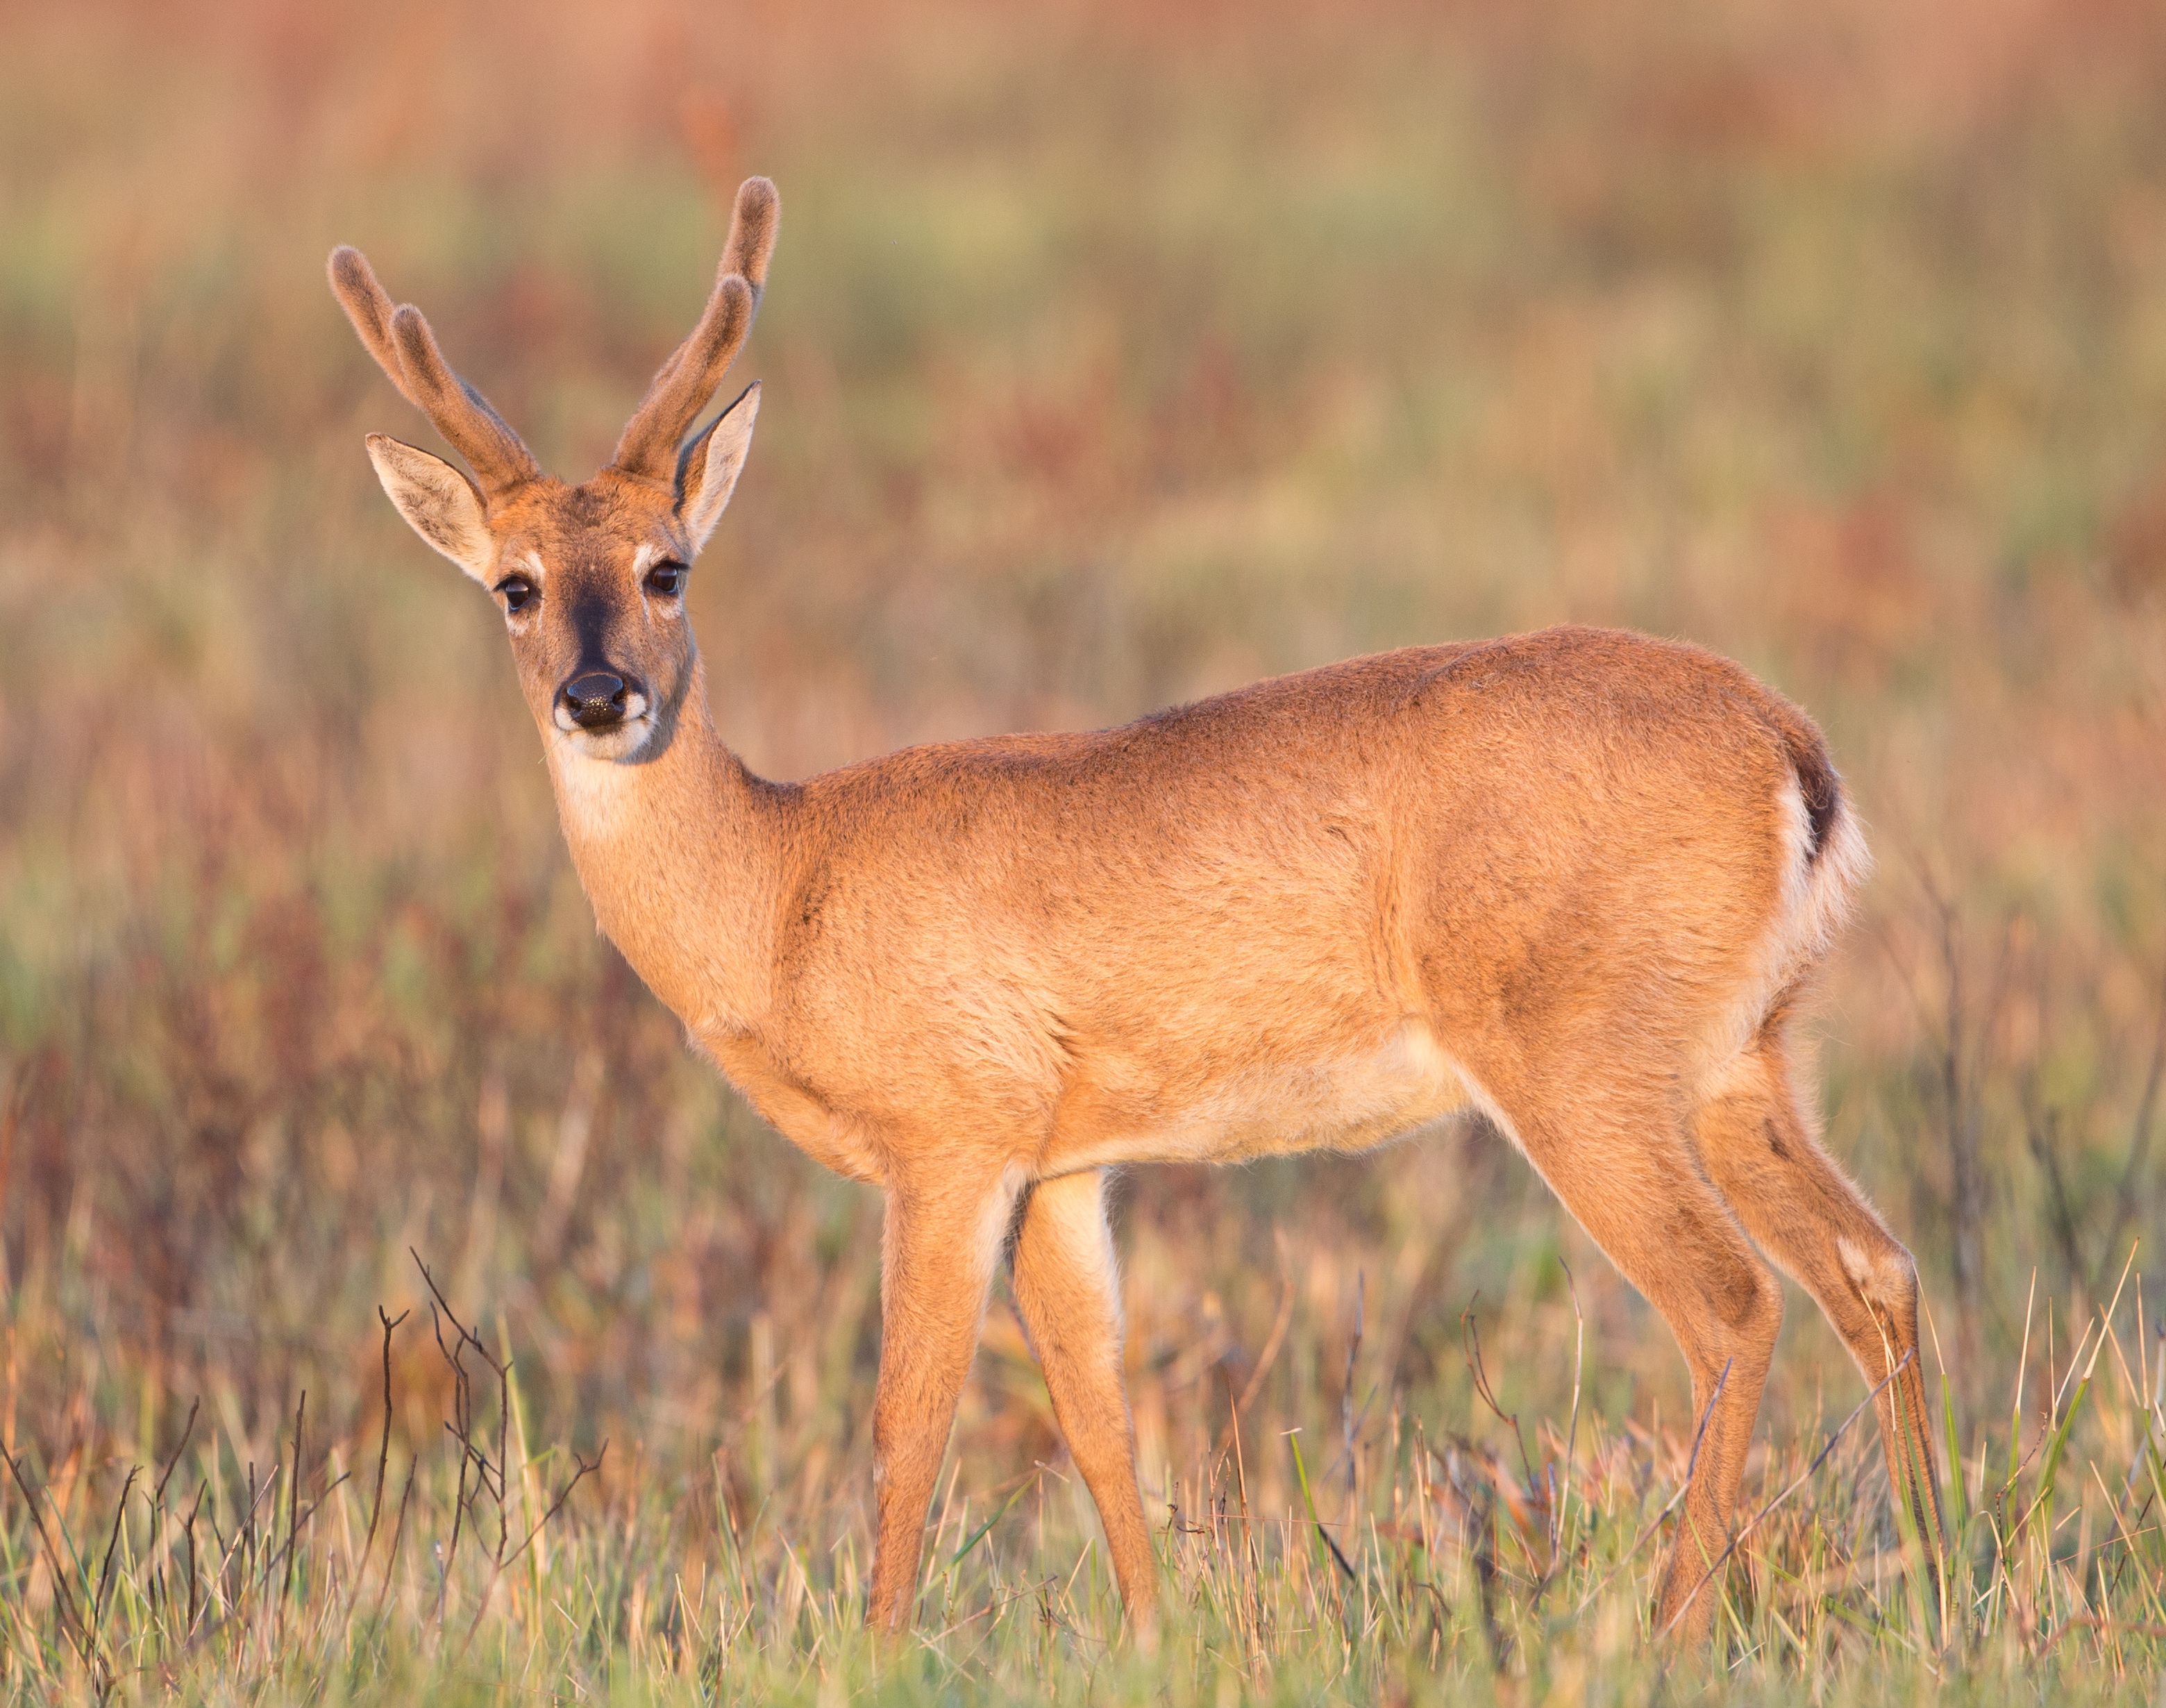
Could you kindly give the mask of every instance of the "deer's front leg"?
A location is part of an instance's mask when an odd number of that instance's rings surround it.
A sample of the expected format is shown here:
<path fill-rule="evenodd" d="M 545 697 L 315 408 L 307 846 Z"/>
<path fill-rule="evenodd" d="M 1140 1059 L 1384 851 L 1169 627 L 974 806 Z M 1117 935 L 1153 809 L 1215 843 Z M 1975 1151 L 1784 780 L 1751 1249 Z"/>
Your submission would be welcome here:
<path fill-rule="evenodd" d="M 992 1275 L 1012 1223 L 1019 1182 L 1004 1176 L 991 1182 L 891 1184 L 886 1198 L 882 1282 L 883 1343 L 873 1420 L 878 1530 L 867 1618 L 877 1631 L 901 1631 L 912 1617 L 925 1521 L 959 1394 L 976 1346 Z"/>

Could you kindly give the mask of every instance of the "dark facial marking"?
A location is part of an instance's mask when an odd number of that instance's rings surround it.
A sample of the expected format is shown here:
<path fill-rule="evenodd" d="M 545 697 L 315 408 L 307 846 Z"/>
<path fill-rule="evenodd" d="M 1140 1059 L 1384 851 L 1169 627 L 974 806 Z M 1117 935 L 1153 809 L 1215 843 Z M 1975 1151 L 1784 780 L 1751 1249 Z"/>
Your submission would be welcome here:
<path fill-rule="evenodd" d="M 615 604 L 603 582 L 603 574 L 589 572 L 574 589 L 570 612 L 580 669 L 610 668 L 608 642 L 610 626 Z"/>

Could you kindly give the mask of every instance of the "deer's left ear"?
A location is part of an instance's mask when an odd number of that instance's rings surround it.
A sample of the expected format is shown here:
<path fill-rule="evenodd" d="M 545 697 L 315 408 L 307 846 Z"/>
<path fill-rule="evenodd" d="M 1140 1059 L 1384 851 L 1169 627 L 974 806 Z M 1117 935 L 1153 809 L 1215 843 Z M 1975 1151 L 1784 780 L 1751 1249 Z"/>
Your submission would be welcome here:
<path fill-rule="evenodd" d="M 730 500 L 748 452 L 759 400 L 760 384 L 755 381 L 710 426 L 687 444 L 679 457 L 678 513 L 689 537 L 692 552 L 698 553 L 711 537 Z"/>

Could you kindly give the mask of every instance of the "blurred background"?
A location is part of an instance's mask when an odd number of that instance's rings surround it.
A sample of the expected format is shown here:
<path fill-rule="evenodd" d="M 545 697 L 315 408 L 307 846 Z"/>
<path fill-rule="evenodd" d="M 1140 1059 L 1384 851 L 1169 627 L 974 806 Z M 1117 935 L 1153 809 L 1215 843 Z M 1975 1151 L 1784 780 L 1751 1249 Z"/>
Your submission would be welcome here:
<path fill-rule="evenodd" d="M 361 351 L 323 283 L 327 250 L 355 242 L 555 471 L 584 476 L 704 299 L 738 178 L 771 174 L 785 201 L 779 253 L 739 378 L 766 382 L 758 444 L 691 595 L 721 728 L 758 770 L 792 778 L 921 739 L 1094 724 L 1360 651 L 1577 620 L 1684 636 L 1741 659 L 1820 719 L 1874 835 L 1879 871 L 1833 969 L 1821 1023 L 1829 1140 L 1920 1254 L 1939 1350 L 1966 1417 L 2005 1413 L 2031 1276 L 2059 1313 L 2086 1312 L 2161 1222 L 2166 1007 L 2166 9 L 2134 0 L 1831 0 L 1829 4 L 161 4 L 0 6 L 0 1432 L 64 1478 L 168 1449 L 196 1396 L 240 1462 L 270 1462 L 299 1389 L 331 1439 L 373 1426 L 378 1319 L 423 1297 L 410 1251 L 514 1353 L 537 1435 L 687 1479 L 719 1462 L 732 1502 L 790 1501 L 811 1533 L 863 1532 L 877 1325 L 877 1198 L 823 1176 L 748 1113 L 593 929 L 490 603 L 412 537 L 376 488 L 363 432 L 436 442 Z M 1667 1335 L 1504 1147 L 1455 1132 L 1362 1158 L 1132 1172 L 1120 1196 L 1145 1483 L 1189 1474 L 1243 1401 L 1250 1476 L 1283 1481 L 1281 1431 L 1338 1443 L 1396 1420 L 1495 1436 L 1470 1391 L 1460 1319 L 1471 1304 L 1504 1407 L 1561 1417 L 1584 1311 L 1588 1404 L 1619 1431 L 1673 1424 L 1689 1393 Z M 1059 1448 L 1012 1314 L 996 1302 L 958 1434 L 964 1484 L 991 1489 Z M 1863 1391 L 1816 1314 L 1795 1293 L 1762 1430 L 1786 1438 Z M 441 1360 L 412 1325 L 399 1339 L 404 1430 L 439 1440 Z"/>

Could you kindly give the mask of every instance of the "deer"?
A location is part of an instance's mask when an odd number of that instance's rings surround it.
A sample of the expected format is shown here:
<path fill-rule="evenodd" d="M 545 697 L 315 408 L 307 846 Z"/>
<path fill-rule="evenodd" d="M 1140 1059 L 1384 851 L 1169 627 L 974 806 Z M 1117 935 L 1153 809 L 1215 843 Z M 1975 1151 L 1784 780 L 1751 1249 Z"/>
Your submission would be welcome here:
<path fill-rule="evenodd" d="M 1456 1116 L 1513 1144 L 1672 1331 L 1690 1372 L 1696 1424 L 1681 1514 L 1651 1616 L 1670 1641 L 1705 1641 L 1783 1308 L 1780 1269 L 1820 1305 L 1869 1384 L 1891 1479 L 1923 1536 L 1941 1535 L 1918 1332 L 1917 1265 L 1823 1145 L 1802 1014 L 1870 864 L 1861 823 L 1816 726 L 1740 666 L 1692 644 L 1587 627 L 1397 650 L 1287 674 L 1093 732 L 1026 733 L 911 747 L 795 783 L 757 777 L 716 732 L 685 600 L 689 576 L 742 474 L 760 399 L 757 381 L 699 426 L 753 327 L 779 226 L 775 186 L 755 177 L 739 188 L 716 282 L 695 328 L 659 368 L 603 468 L 576 486 L 551 475 L 351 246 L 331 254 L 330 281 L 364 347 L 468 467 L 377 433 L 366 446 L 385 494 L 416 533 L 494 595 L 544 753 L 564 838 L 600 929 L 760 1117 L 822 1166 L 883 1193 L 880 1355 L 872 1421 L 876 1538 L 865 1613 L 881 1633 L 913 1622 L 927 1508 L 1001 1265 L 1064 1441 L 1095 1502 L 1130 1628 L 1152 1631 L 1160 1568 L 1139 1497 L 1107 1179 L 1126 1166 L 1372 1148 Z"/>

